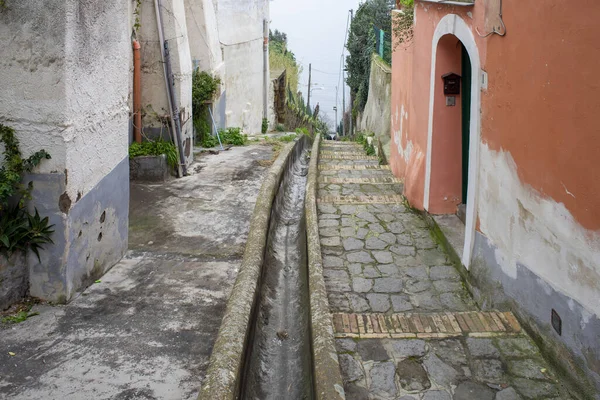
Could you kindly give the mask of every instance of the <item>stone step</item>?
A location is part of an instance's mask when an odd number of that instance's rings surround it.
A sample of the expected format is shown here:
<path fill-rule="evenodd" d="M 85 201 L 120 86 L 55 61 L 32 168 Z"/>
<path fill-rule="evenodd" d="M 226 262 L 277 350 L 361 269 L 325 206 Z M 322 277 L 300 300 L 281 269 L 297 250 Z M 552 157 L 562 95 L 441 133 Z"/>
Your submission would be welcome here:
<path fill-rule="evenodd" d="M 375 169 L 390 170 L 390 167 L 387 165 L 378 165 L 356 164 L 319 164 L 319 170 L 360 170 Z"/>
<path fill-rule="evenodd" d="M 376 156 L 369 156 L 362 154 L 353 154 L 333 153 L 327 154 L 321 154 L 320 159 L 326 160 L 330 159 L 337 160 L 350 160 L 371 161 L 379 161 L 379 158 Z"/>
<path fill-rule="evenodd" d="M 366 153 L 363 151 L 350 151 L 342 150 L 344 151 L 328 150 L 323 150 L 319 152 L 322 155 L 332 155 L 353 156 L 366 156 Z"/>
<path fill-rule="evenodd" d="M 382 314 L 359 314 L 337 313 L 332 315 L 335 335 L 338 338 L 394 338 L 398 339 L 405 338 L 442 338 L 466 336 L 473 337 L 488 337 L 522 335 L 522 330 L 520 324 L 511 312 L 490 311 L 486 312 L 475 312 L 408 313 Z"/>
<path fill-rule="evenodd" d="M 404 201 L 404 197 L 401 195 L 383 195 L 381 196 L 323 196 L 318 198 L 317 201 L 319 203 L 329 203 L 339 205 L 352 205 L 375 204 L 402 204 Z"/>
<path fill-rule="evenodd" d="M 397 178 L 392 175 L 388 176 L 365 177 L 355 178 L 349 178 L 333 177 L 323 176 L 318 178 L 318 183 L 333 184 L 383 184 L 387 185 L 390 184 L 401 184 L 404 182 Z"/>

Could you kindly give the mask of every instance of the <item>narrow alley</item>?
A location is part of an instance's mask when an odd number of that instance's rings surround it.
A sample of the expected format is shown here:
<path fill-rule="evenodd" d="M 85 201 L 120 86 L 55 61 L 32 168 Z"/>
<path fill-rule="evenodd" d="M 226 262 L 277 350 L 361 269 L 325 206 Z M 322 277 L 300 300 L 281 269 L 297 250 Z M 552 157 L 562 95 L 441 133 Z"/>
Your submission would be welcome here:
<path fill-rule="evenodd" d="M 466 289 L 457 270 L 444 251 L 432 238 L 429 227 L 418 213 L 406 207 L 401 195 L 402 184 L 392 175 L 387 166 L 380 166 L 377 157 L 366 156 L 361 146 L 351 143 L 323 141 L 319 164 L 319 187 L 318 208 L 325 281 L 335 329 L 336 344 L 346 392 L 346 399 L 459 400 L 557 399 L 566 400 L 571 398 L 559 382 L 532 342 L 511 313 L 481 312 Z"/>

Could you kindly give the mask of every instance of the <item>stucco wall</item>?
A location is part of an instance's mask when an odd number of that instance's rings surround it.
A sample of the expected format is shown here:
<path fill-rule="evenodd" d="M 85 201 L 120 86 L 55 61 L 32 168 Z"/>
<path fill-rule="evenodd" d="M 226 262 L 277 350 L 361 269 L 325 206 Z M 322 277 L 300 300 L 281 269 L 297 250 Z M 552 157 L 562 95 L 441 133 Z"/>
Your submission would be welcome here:
<path fill-rule="evenodd" d="M 476 179 L 468 183 L 475 186 L 475 214 L 477 229 L 471 272 L 481 287 L 480 300 L 489 307 L 509 305 L 537 332 L 557 360 L 569 366 L 578 366 L 581 375 L 566 369 L 580 379 L 585 375 L 600 389 L 600 343 L 590 339 L 589 332 L 598 326 L 600 314 L 600 231 L 600 184 L 597 160 L 600 142 L 594 110 L 600 107 L 594 70 L 600 61 L 600 52 L 595 39 L 595 16 L 600 10 L 600 4 L 587 0 L 575 7 L 564 7 L 564 2 L 552 1 L 543 4 L 504 1 L 503 15 L 508 31 L 505 37 L 494 35 L 484 39 L 475 32 L 475 26 L 482 32 L 498 24 L 497 1 L 476 2 L 475 6 L 466 7 L 416 2 L 415 33 L 413 42 L 395 51 L 393 64 L 392 135 L 394 143 L 391 160 L 393 172 L 405 178 L 406 194 L 413 206 L 424 208 L 428 124 L 433 123 L 433 144 L 437 139 L 435 125 L 438 113 L 429 121 L 432 47 L 432 38 L 439 21 L 447 14 L 457 14 L 468 27 L 478 52 L 482 71 L 474 71 L 477 83 L 487 75 L 487 87 L 481 87 L 481 140 L 475 146 Z M 550 326 L 551 309 L 559 310 L 563 319 L 563 333 L 560 337 Z M 434 191 L 437 157 L 433 147 L 430 190 Z M 443 89 L 436 82 L 434 94 Z"/>
<path fill-rule="evenodd" d="M 138 37 L 141 44 L 142 72 L 142 106 L 144 110 L 143 127 L 150 134 L 155 135 L 157 131 L 162 131 L 164 138 L 166 132 L 171 132 L 171 124 L 161 123 L 170 115 L 159 40 L 154 1 L 148 0 L 143 0 L 140 13 L 140 20 L 141 26 L 138 33 Z M 168 43 L 176 93 L 182 126 L 182 141 L 187 164 L 191 164 L 193 160 L 193 151 L 192 96 L 192 63 L 188 33 L 184 0 L 162 0 L 163 15 L 164 38 Z"/>
<path fill-rule="evenodd" d="M 125 225 L 125 241 L 115 244 L 111 250 L 114 256 L 103 257 L 105 247 L 90 242 L 88 251 L 97 254 L 98 263 L 87 264 L 67 263 L 71 247 L 72 214 L 76 209 L 80 215 L 91 218 L 99 204 L 93 200 L 101 183 L 126 160 L 128 139 L 128 106 L 130 54 L 129 3 L 117 1 L 40 1 L 6 1 L 7 8 L 0 10 L 0 37 L 13 39 L 4 41 L 0 66 L 0 122 L 15 128 L 25 156 L 44 147 L 52 156 L 52 160 L 43 163 L 34 174 L 26 179 L 34 182 L 34 199 L 30 207 L 37 207 L 42 215 L 50 216 L 55 228 L 53 239 L 55 243 L 42 252 L 42 263 L 30 256 L 31 294 L 54 301 L 67 300 L 82 284 L 76 277 L 94 268 L 101 273 L 112 266 L 121 256 L 127 246 Z M 118 181 L 113 183 L 120 196 L 128 197 L 128 186 Z M 120 218 L 127 218 L 127 203 L 114 205 Z M 114 193 L 110 190 L 105 193 L 109 204 Z M 105 234 L 116 237 L 114 229 L 107 228 Z"/>
<path fill-rule="evenodd" d="M 364 110 L 357 124 L 357 130 L 365 132 L 373 132 L 380 141 L 387 160 L 390 156 L 391 109 L 391 68 L 382 60 L 376 55 L 373 55 L 372 59 L 368 99 Z"/>

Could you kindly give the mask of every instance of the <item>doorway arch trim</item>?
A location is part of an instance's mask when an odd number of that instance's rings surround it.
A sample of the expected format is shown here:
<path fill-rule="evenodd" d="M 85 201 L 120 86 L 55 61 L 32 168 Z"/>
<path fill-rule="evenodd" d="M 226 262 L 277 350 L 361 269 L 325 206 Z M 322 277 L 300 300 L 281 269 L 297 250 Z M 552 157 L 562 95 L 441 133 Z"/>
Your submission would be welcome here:
<path fill-rule="evenodd" d="M 434 108 L 434 98 L 436 87 L 436 64 L 438 43 L 442 36 L 453 35 L 462 42 L 467 51 L 471 61 L 472 74 L 471 97 L 471 108 L 469 158 L 467 201 L 465 239 L 461 260 L 464 266 L 468 269 L 470 265 L 475 237 L 477 201 L 479 157 L 481 117 L 481 69 L 479 53 L 472 31 L 462 18 L 455 14 L 448 14 L 440 20 L 434 32 L 432 43 L 431 72 L 430 83 L 429 113 L 426 162 L 426 172 L 424 190 L 424 209 L 429 210 L 431 176 Z"/>

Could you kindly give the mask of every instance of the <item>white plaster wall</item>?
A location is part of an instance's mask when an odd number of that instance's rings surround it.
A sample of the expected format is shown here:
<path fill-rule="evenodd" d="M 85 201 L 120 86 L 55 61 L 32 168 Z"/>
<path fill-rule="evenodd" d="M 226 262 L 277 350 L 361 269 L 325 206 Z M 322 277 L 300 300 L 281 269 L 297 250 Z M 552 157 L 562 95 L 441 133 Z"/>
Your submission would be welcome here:
<path fill-rule="evenodd" d="M 588 231 L 578 224 L 564 205 L 542 195 L 528 186 L 522 184 L 517 174 L 517 167 L 510 153 L 503 151 L 493 151 L 483 142 L 480 146 L 480 180 L 478 210 L 481 231 L 497 247 L 496 258 L 498 263 L 507 275 L 516 278 L 517 263 L 522 264 L 544 280 L 556 290 L 576 300 L 592 314 L 600 318 L 600 232 Z M 568 192 L 569 182 L 563 182 L 566 192 L 573 196 L 577 194 Z"/>
<path fill-rule="evenodd" d="M 223 60 L 220 43 L 216 10 L 212 0 L 185 0 L 186 18 L 190 48 L 190 52 L 193 64 L 202 70 L 214 73 L 218 73 L 222 72 Z"/>
<path fill-rule="evenodd" d="M 263 89 L 264 85 L 263 70 L 263 20 L 269 18 L 269 1 L 235 0 L 219 0 L 217 6 L 219 37 L 223 50 L 225 66 L 225 75 L 222 89 L 226 92 L 226 126 L 231 127 L 242 127 L 245 133 L 260 133 L 261 129 L 263 113 Z M 267 77 L 271 76 L 267 70 Z"/>

